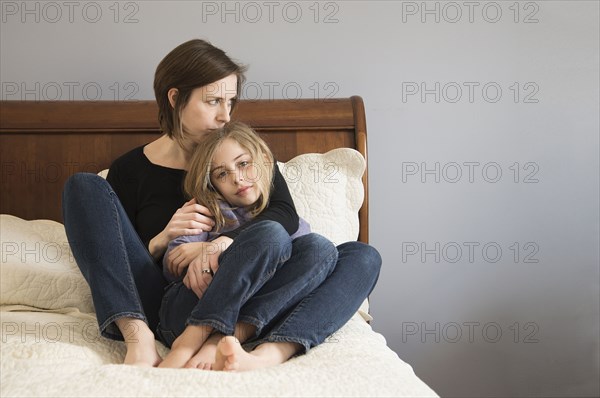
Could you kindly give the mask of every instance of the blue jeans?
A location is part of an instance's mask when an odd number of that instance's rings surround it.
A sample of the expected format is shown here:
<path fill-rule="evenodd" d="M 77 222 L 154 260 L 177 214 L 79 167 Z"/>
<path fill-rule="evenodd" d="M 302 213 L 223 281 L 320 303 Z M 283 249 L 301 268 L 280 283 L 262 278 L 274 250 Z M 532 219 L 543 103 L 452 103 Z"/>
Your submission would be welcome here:
<path fill-rule="evenodd" d="M 158 324 L 158 312 L 162 298 L 162 292 L 167 283 L 159 267 L 137 234 L 119 200 L 109 183 L 101 177 L 88 173 L 79 173 L 72 176 L 66 181 L 63 193 L 63 217 L 67 238 L 77 264 L 90 287 L 101 334 L 105 337 L 123 341 L 123 336 L 114 322 L 118 318 L 129 317 L 144 320 L 153 332 Z"/>
<path fill-rule="evenodd" d="M 327 277 L 325 281 L 304 298 L 290 311 L 275 319 L 269 324 L 264 326 L 260 335 L 257 339 L 250 341 L 246 348 L 250 349 L 265 342 L 296 342 L 304 345 L 304 352 L 322 343 L 331 335 L 343 326 L 356 312 L 364 300 L 369 296 L 376 284 L 381 266 L 381 258 L 377 250 L 367 244 L 355 241 L 350 241 L 337 246 L 338 260 L 333 272 Z"/>
<path fill-rule="evenodd" d="M 334 245 L 327 239 L 317 234 L 311 233 L 291 240 L 289 235 L 281 225 L 273 221 L 262 221 L 245 229 L 219 258 L 219 268 L 209 286 L 200 299 L 180 281 L 171 283 L 166 291 L 160 311 L 160 324 L 158 328 L 158 334 L 167 346 L 171 346 L 175 338 L 181 334 L 187 325 L 207 325 L 226 335 L 233 335 L 236 322 L 244 322 L 256 326 L 256 337 L 260 335 L 265 325 L 271 323 L 274 318 L 288 312 L 317 287 L 331 274 L 337 261 L 338 254 Z"/>
<path fill-rule="evenodd" d="M 337 262 L 332 270 L 317 272 L 316 280 L 309 260 L 302 263 L 306 272 L 302 277 L 312 277 L 296 284 L 300 269 L 286 266 L 291 259 L 303 252 L 302 244 L 312 245 L 319 244 L 309 240 L 296 245 L 278 245 L 271 254 L 266 274 L 258 272 L 241 288 L 235 278 L 218 277 L 226 262 L 234 267 L 241 266 L 226 260 L 249 252 L 242 250 L 234 251 L 226 258 L 227 252 L 233 247 L 244 247 L 243 232 L 220 258 L 220 268 L 206 292 L 213 291 L 209 297 L 217 297 L 218 291 L 227 292 L 233 281 L 237 289 L 255 293 L 249 297 L 240 296 L 241 301 L 230 305 L 234 312 L 224 315 L 206 303 L 200 306 L 202 313 L 192 312 L 207 298 L 188 300 L 193 306 L 188 313 L 190 323 L 201 321 L 208 314 L 217 314 L 219 321 L 230 328 L 235 311 L 239 305 L 239 320 L 258 326 L 257 335 L 251 344 L 282 341 L 300 343 L 306 350 L 321 343 L 349 320 L 376 285 L 382 261 L 379 253 L 371 246 L 358 242 L 347 242 L 337 247 Z M 101 334 L 106 337 L 119 340 L 124 339 L 114 321 L 125 316 L 144 320 L 158 336 L 159 312 L 166 284 L 162 271 L 139 238 L 120 202 L 108 182 L 95 174 L 79 173 L 67 179 L 63 193 L 63 214 L 66 233 L 75 259 L 90 287 Z M 295 295 L 289 292 L 289 301 L 285 303 L 278 302 L 286 288 L 286 281 L 293 281 Z M 319 256 L 317 260 L 322 261 L 328 256 Z M 274 241 L 281 242 L 280 233 Z M 325 279 L 318 285 L 319 278 Z M 297 287 L 305 283 L 305 288 Z"/>

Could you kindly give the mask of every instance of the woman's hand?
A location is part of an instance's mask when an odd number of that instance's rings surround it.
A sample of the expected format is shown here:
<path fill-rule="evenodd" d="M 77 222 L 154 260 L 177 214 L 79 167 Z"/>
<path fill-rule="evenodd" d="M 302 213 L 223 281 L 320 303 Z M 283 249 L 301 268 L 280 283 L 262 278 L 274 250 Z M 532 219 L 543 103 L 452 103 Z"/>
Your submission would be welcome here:
<path fill-rule="evenodd" d="M 212 242 L 190 242 L 181 244 L 170 251 L 166 260 L 169 273 L 177 277 L 181 275 L 185 267 L 189 266 L 191 262 L 204 253 L 208 253 L 212 249 L 207 245 L 212 245 Z"/>
<path fill-rule="evenodd" d="M 214 274 L 218 271 L 219 266 L 218 261 L 220 254 L 228 248 L 233 241 L 231 238 L 222 236 L 211 242 L 202 242 L 203 249 L 200 255 L 190 263 L 188 268 L 187 273 L 183 279 L 183 284 L 194 292 L 200 299 L 211 282 Z"/>
<path fill-rule="evenodd" d="M 210 218 L 212 215 L 207 207 L 197 204 L 195 198 L 187 202 L 180 208 L 175 213 L 163 231 L 151 240 L 149 244 L 149 250 L 152 256 L 157 259 L 164 253 L 167 248 L 169 242 L 176 237 L 184 235 L 195 235 L 212 230 L 215 222 Z"/>

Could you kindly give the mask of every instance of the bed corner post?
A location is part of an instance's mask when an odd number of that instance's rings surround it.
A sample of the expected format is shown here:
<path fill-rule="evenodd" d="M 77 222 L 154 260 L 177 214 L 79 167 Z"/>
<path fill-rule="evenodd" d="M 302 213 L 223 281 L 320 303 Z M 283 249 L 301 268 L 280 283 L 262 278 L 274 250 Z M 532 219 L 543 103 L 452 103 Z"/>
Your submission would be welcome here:
<path fill-rule="evenodd" d="M 364 199 L 363 204 L 359 211 L 359 219 L 360 227 L 358 240 L 364 243 L 369 243 L 369 218 L 368 173 L 367 137 L 366 120 L 365 110 L 363 100 L 360 96 L 352 96 L 351 99 L 354 117 L 355 135 L 355 142 L 356 148 L 364 157 L 367 162 L 364 174 L 362 179 L 364 187 Z"/>

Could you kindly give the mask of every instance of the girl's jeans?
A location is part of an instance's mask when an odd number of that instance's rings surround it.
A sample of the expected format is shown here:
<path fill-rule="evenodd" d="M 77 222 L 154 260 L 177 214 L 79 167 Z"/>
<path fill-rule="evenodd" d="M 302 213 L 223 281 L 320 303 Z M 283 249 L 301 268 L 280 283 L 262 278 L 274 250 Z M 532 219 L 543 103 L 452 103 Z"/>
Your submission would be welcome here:
<path fill-rule="evenodd" d="M 287 232 L 280 224 L 273 221 L 262 221 L 245 229 L 219 258 L 219 268 L 209 286 L 200 299 L 180 282 L 173 282 L 166 291 L 160 311 L 160 322 L 158 333 L 164 343 L 171 346 L 175 337 L 180 335 L 188 324 L 195 325 L 208 325 L 225 335 L 233 335 L 236 322 L 245 322 L 257 327 L 255 337 L 260 335 L 263 327 L 282 315 L 287 313 L 326 279 L 334 269 L 338 254 L 334 245 L 324 237 L 311 233 L 292 240 Z M 310 324 L 302 326 L 305 328 L 314 327 Z M 310 342 L 302 341 L 303 345 Z"/>
<path fill-rule="evenodd" d="M 169 285 L 163 298 L 166 283 L 161 270 L 139 238 L 110 184 L 96 174 L 80 173 L 68 178 L 63 193 L 63 214 L 66 233 L 75 259 L 90 287 L 101 334 L 106 337 L 119 340 L 124 339 L 114 321 L 124 316 L 144 320 L 165 344 L 170 345 L 188 324 L 207 324 L 226 334 L 231 334 L 236 322 L 245 322 L 257 326 L 257 334 L 251 342 L 254 346 L 263 342 L 287 341 L 299 343 L 307 350 L 319 344 L 348 321 L 376 285 L 382 259 L 373 247 L 359 242 L 347 242 L 335 248 L 324 238 L 316 234 L 305 235 L 292 241 L 281 225 L 269 221 L 257 223 L 243 231 L 220 257 L 218 272 L 200 300 L 179 281 Z"/>

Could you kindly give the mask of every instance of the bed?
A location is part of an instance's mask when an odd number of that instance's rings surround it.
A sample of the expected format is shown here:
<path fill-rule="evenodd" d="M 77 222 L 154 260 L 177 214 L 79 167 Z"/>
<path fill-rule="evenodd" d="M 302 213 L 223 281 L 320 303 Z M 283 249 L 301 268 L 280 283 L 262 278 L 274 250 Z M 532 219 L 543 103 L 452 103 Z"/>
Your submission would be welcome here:
<path fill-rule="evenodd" d="M 179 369 L 140 368 L 122 365 L 125 352 L 123 343 L 105 339 L 99 336 L 89 289 L 71 254 L 61 222 L 61 190 L 67 177 L 76 172 L 102 173 L 116 157 L 130 149 L 153 140 L 160 135 L 156 105 L 153 101 L 45 102 L 23 101 L 0 101 L 1 185 L 0 189 L 1 267 L 0 281 L 1 363 L 1 396 L 361 396 L 438 396 L 386 344 L 384 337 L 371 329 L 367 300 L 349 322 L 320 346 L 279 366 L 250 372 L 232 373 Z M 338 244 L 350 240 L 369 241 L 367 142 L 365 113 L 362 98 L 354 97 L 323 100 L 271 100 L 241 101 L 233 117 L 252 125 L 271 146 L 289 186 L 300 215 L 308 220 L 313 228 Z M 164 356 L 168 350 L 157 341 L 159 352 Z"/>

